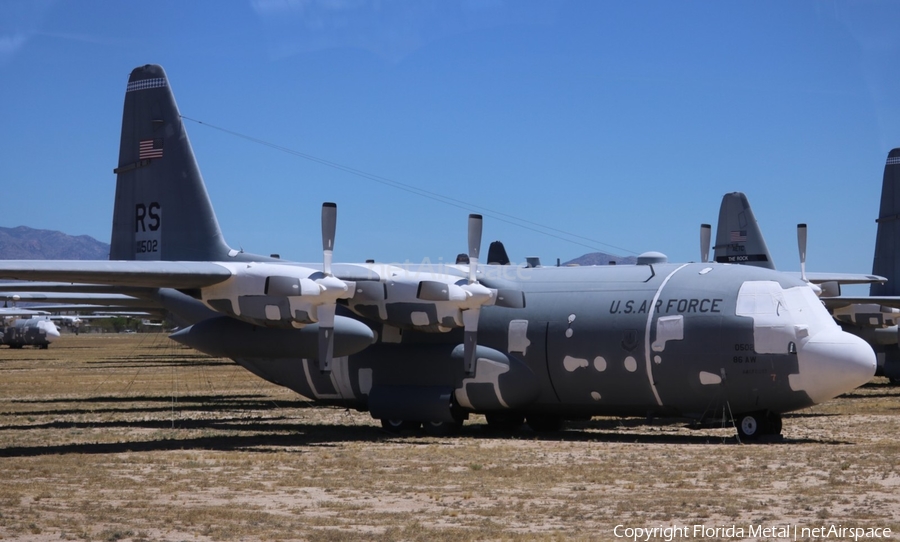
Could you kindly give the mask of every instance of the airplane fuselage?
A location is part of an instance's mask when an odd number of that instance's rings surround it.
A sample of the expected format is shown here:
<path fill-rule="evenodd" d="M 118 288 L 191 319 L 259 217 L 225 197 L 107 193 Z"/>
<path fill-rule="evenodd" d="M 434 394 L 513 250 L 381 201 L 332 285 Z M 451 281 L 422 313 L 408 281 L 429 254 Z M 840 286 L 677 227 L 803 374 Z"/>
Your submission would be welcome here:
<path fill-rule="evenodd" d="M 874 355 L 866 343 L 841 331 L 805 282 L 765 269 L 730 265 L 653 263 L 644 265 L 570 268 L 511 268 L 479 266 L 479 280 L 490 287 L 514 287 L 524 292 L 526 308 L 484 307 L 478 329 L 478 361 L 474 376 L 465 372 L 462 359 L 462 330 L 436 331 L 421 303 L 382 301 L 381 314 L 390 314 L 390 322 L 420 322 L 400 328 L 378 320 L 377 311 L 360 299 L 349 301 L 356 314 L 342 311 L 373 328 L 377 342 L 357 354 L 335 358 L 331 372 L 320 372 L 316 359 L 295 357 L 286 352 L 268 357 L 235 357 L 236 361 L 262 377 L 314 399 L 368 409 L 375 417 L 429 420 L 457 409 L 467 412 L 550 412 L 565 416 L 614 415 L 676 415 L 703 419 L 722 415 L 724 407 L 735 413 L 763 411 L 781 413 L 810 406 L 864 383 L 874 373 Z"/>

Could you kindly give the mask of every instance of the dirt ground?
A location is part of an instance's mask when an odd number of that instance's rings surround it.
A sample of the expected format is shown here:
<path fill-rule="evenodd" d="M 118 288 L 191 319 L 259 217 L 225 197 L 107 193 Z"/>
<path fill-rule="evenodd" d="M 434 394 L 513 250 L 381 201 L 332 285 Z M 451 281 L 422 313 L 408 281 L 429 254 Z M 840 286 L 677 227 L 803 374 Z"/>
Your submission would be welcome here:
<path fill-rule="evenodd" d="M 512 437 L 491 434 L 480 416 L 469 419 L 460 436 L 449 438 L 388 434 L 366 413 L 316 406 L 291 392 L 264 382 L 227 360 L 206 357 L 156 334 L 106 335 L 65 335 L 47 350 L 0 348 L 0 538 L 8 540 L 129 540 L 206 541 L 233 540 L 869 540 L 895 539 L 900 531 L 900 390 L 880 378 L 847 396 L 785 417 L 782 442 L 750 445 L 737 443 L 733 428 L 689 429 L 682 423 L 609 418 L 573 423 L 562 433 L 541 436 L 526 429 Z"/>

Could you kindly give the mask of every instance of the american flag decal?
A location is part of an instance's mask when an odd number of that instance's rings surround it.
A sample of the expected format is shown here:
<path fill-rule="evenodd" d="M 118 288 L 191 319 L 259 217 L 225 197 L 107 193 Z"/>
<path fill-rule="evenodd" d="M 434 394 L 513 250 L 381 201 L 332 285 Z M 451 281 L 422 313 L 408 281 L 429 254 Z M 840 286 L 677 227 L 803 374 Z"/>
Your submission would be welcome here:
<path fill-rule="evenodd" d="M 153 139 L 141 140 L 139 144 L 139 160 L 159 158 L 162 158 L 163 154 L 163 139 L 159 138 L 157 139 Z"/>
<path fill-rule="evenodd" d="M 747 238 L 747 234 L 746 230 L 734 230 L 730 232 L 730 242 L 746 242 Z"/>

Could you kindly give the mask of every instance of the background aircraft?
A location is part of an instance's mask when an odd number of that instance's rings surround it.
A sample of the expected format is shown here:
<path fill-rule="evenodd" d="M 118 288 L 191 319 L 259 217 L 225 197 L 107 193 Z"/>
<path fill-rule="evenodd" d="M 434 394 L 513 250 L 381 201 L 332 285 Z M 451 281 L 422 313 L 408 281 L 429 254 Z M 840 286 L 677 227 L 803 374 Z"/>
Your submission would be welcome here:
<path fill-rule="evenodd" d="M 900 223 L 896 218 L 900 212 L 900 149 L 895 149 L 889 152 L 884 172 L 872 275 L 861 275 L 830 273 L 804 273 L 806 278 L 821 288 L 820 299 L 843 329 L 866 340 L 873 348 L 878 359 L 876 375 L 887 376 L 893 384 L 900 382 L 900 348 L 898 344 L 898 321 L 900 317 L 900 267 L 897 260 L 900 256 Z M 774 264 L 747 198 L 742 192 L 724 194 L 720 208 L 714 253 L 715 261 L 760 266 L 774 269 Z M 841 296 L 841 284 L 870 284 L 870 296 Z M 701 228 L 701 254 L 707 254 L 703 247 L 709 245 L 702 239 L 709 239 L 710 226 L 703 224 Z M 801 261 L 805 258 L 805 225 L 800 226 L 801 241 L 800 245 Z"/>
<path fill-rule="evenodd" d="M 35 316 L 27 319 L 18 319 L 10 325 L 3 326 L 2 331 L 2 343 L 12 348 L 21 348 L 24 346 L 37 346 L 42 349 L 48 348 L 49 344 L 59 338 L 60 334 L 58 329 L 48 316 Z"/>
<path fill-rule="evenodd" d="M 892 149 L 888 154 L 884 169 L 881 196 L 878 215 L 876 241 L 873 262 L 873 273 L 887 277 L 887 282 L 871 284 L 869 296 L 840 296 L 822 300 L 838 320 L 843 329 L 864 338 L 872 345 L 878 360 L 878 373 L 888 377 L 893 384 L 900 384 L 900 353 L 898 323 L 900 319 L 900 219 L 900 149 Z M 840 295 L 839 289 L 835 294 Z"/>
<path fill-rule="evenodd" d="M 0 278 L 95 283 L 155 289 L 164 308 L 196 323 L 171 337 L 212 355 L 229 357 L 257 375 L 318 401 L 366 409 L 390 429 L 424 426 L 433 434 L 456 431 L 470 412 L 485 413 L 490 424 L 511 429 L 526 420 L 534 430 L 558 429 L 565 418 L 596 415 L 681 416 L 702 420 L 735 420 L 742 437 L 781 432 L 781 414 L 826 400 L 866 382 L 874 371 L 874 354 L 865 342 L 840 330 L 805 281 L 769 269 L 701 263 L 671 265 L 661 253 L 644 253 L 636 265 L 570 268 L 480 265 L 482 217 L 470 214 L 468 226 L 468 263 L 435 265 L 333 264 L 337 206 L 326 203 L 322 209 L 323 262 L 301 265 L 231 249 L 223 239 L 163 68 L 150 65 L 133 70 L 126 91 L 110 253 L 111 261 L 8 261 L 0 263 Z"/>

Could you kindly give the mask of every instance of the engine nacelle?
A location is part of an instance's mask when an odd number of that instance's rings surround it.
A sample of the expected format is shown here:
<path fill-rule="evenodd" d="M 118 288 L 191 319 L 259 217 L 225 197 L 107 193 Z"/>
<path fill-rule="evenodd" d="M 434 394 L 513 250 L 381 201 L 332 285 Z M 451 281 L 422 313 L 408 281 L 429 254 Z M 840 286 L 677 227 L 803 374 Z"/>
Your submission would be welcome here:
<path fill-rule="evenodd" d="M 281 328 L 299 328 L 319 321 L 318 307 L 325 304 L 334 304 L 337 299 L 350 298 L 354 294 L 351 285 L 314 269 L 290 264 L 249 263 L 227 265 L 234 275 L 227 281 L 201 289 L 201 300 L 209 307 L 218 312 L 258 326 Z"/>

